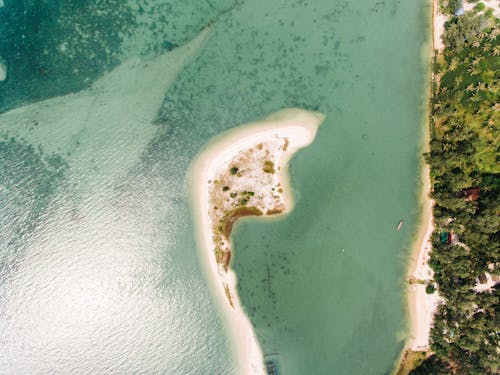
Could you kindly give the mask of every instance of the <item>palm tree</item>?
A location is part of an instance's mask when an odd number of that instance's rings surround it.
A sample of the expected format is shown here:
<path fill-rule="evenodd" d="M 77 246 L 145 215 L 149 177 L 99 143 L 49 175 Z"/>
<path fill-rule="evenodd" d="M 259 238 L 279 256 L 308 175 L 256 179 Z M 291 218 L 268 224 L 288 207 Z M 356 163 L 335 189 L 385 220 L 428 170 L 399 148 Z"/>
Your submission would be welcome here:
<path fill-rule="evenodd" d="M 479 64 L 482 59 L 482 56 L 478 56 L 474 58 L 471 64 L 471 65 L 475 66 Z"/>
<path fill-rule="evenodd" d="M 480 72 L 480 70 L 473 66 L 469 67 L 468 71 L 470 74 L 470 75 L 474 76 L 479 74 Z"/>
<path fill-rule="evenodd" d="M 453 57 L 450 63 L 449 68 L 450 71 L 455 71 L 458 66 L 458 61 L 456 57 Z"/>
<path fill-rule="evenodd" d="M 489 36 L 488 37 L 489 40 L 494 41 L 499 34 L 500 34 L 500 30 L 497 29 L 499 28 L 493 28 Z"/>
<path fill-rule="evenodd" d="M 480 102 L 482 99 L 480 95 L 476 92 L 470 97 L 470 99 L 471 101 L 476 102 Z"/>

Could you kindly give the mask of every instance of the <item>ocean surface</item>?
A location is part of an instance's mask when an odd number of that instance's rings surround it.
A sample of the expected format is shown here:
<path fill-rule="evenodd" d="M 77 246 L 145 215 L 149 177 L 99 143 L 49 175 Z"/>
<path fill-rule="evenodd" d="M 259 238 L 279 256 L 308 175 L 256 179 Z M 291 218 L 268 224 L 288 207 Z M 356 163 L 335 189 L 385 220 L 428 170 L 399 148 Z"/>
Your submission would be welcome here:
<path fill-rule="evenodd" d="M 67 0 L 63 2 L 5 0 L 0 10 L 0 59 L 7 67 L 7 79 L 0 83 L 0 374 L 239 374 L 223 318 L 208 285 L 196 246 L 185 177 L 191 161 L 213 135 L 289 106 L 322 111 L 327 117 L 312 145 L 298 153 L 289 166 L 297 205 L 288 217 L 264 221 L 247 219 L 235 226 L 233 266 L 238 276 L 240 297 L 265 353 L 277 358 L 282 374 L 389 374 L 409 332 L 403 283 L 418 216 L 419 156 L 421 151 L 428 73 L 425 54 L 430 26 L 429 1 L 282 0 L 130 1 Z M 400 233 L 395 229 L 400 219 L 406 222 Z"/>

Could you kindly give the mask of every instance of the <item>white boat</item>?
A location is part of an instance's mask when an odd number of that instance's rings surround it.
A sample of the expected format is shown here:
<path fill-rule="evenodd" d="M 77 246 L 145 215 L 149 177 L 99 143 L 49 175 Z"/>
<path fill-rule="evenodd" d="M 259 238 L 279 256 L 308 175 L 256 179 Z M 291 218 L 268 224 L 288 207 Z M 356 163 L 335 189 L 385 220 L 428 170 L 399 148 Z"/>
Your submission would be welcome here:
<path fill-rule="evenodd" d="M 399 230 L 403 227 L 404 221 L 402 220 L 400 220 L 397 226 L 397 231 L 401 231 Z"/>

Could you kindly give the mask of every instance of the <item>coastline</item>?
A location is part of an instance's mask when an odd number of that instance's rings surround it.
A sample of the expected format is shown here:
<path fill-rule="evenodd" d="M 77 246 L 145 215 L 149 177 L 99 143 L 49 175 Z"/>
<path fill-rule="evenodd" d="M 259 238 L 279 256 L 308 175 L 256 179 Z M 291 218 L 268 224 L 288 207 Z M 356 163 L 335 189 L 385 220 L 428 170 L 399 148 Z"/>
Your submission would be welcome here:
<path fill-rule="evenodd" d="M 431 191 L 430 166 L 422 159 L 420 174 L 420 193 L 419 204 L 421 211 L 418 229 L 412 248 L 407 277 L 408 282 L 407 289 L 407 297 L 410 331 L 410 336 L 404 350 L 425 351 L 429 349 L 429 336 L 434 313 L 440 300 L 437 290 L 432 294 L 426 294 L 426 285 L 420 282 L 430 280 L 433 276 L 433 272 L 428 263 L 432 249 L 431 237 L 434 230 L 432 209 L 434 203 L 430 196 Z M 443 46 L 441 39 L 446 19 L 445 15 L 439 12 L 439 0 L 432 0 L 432 39 L 430 47 L 428 62 L 430 66 L 429 71 L 429 86 L 427 92 L 423 137 L 423 152 L 429 152 L 430 132 L 430 101 L 432 97 L 432 86 L 434 78 L 432 72 L 432 60 L 437 51 L 442 50 Z"/>
<path fill-rule="evenodd" d="M 421 158 L 420 179 L 419 177 L 420 187 L 419 201 L 420 215 L 417 232 L 411 246 L 410 257 L 408 264 L 406 293 L 407 309 L 407 314 L 409 322 L 409 335 L 398 359 L 394 373 L 400 375 L 406 375 L 413 361 L 419 361 L 425 358 L 426 353 L 430 348 L 430 330 L 432 326 L 434 314 L 441 300 L 437 290 L 432 294 L 426 294 L 426 285 L 418 281 L 431 280 L 433 276 L 433 272 L 428 263 L 432 249 L 431 237 L 434 230 L 433 217 L 433 201 L 430 197 L 431 189 L 430 166 Z M 423 125 L 422 144 L 422 152 L 428 152 L 430 139 L 430 101 L 432 97 L 432 86 L 434 78 L 432 71 L 432 60 L 437 51 L 441 51 L 443 47 L 441 36 L 444 30 L 444 24 L 447 16 L 439 12 L 439 0 L 431 0 L 431 23 L 432 31 L 430 45 L 426 50 L 429 54 L 428 62 L 429 66 L 429 77 Z"/>
<path fill-rule="evenodd" d="M 422 210 L 419 228 L 412 254 L 408 275 L 408 280 L 418 280 L 413 283 L 409 283 L 407 300 L 408 300 L 410 323 L 410 337 L 407 349 L 414 351 L 424 351 L 429 350 L 429 337 L 430 331 L 433 321 L 433 315 L 441 299 L 436 291 L 432 294 L 426 294 L 426 285 L 418 281 L 432 280 L 433 272 L 428 263 L 432 249 L 431 237 L 434 230 L 432 210 L 434 204 L 432 200 L 429 196 L 431 187 L 429 172 L 429 166 L 425 163 L 422 169 L 422 183 L 421 204 Z"/>
<path fill-rule="evenodd" d="M 430 167 L 425 163 L 422 171 L 422 180 L 423 186 L 421 206 L 422 210 L 419 229 L 415 242 L 415 246 L 412 250 L 408 273 L 408 313 L 410 320 L 410 336 L 406 343 L 394 373 L 398 375 L 406 375 L 413 369 L 417 367 L 430 356 L 436 354 L 431 351 L 430 342 L 430 333 L 434 320 L 434 315 L 439 305 L 446 302 L 440 295 L 435 283 L 431 283 L 437 289 L 431 294 L 427 294 L 425 284 L 432 281 L 434 273 L 429 264 L 429 255 L 432 250 L 431 236 L 435 228 L 434 224 L 433 207 L 435 202 L 428 196 L 432 190 L 432 185 L 430 179 Z M 439 11 L 439 0 L 432 0 L 432 40 L 431 59 L 443 53 L 445 46 L 442 40 L 442 36 L 445 30 L 444 25 L 451 18 L 446 14 Z M 468 12 L 482 12 L 484 8 L 492 10 L 495 17 L 500 17 L 500 8 L 496 2 L 487 0 L 482 2 L 483 7 L 480 11 L 476 9 L 477 3 L 471 2 L 463 2 L 461 9 L 455 10 L 455 17 L 459 17 Z M 426 151 L 428 151 L 430 138 L 432 132 L 430 115 L 434 85 L 439 85 L 439 79 L 432 71 L 430 75 L 429 100 L 430 104 L 427 109 Z M 485 285 L 486 290 L 490 285 Z M 485 273 L 487 279 L 489 274 Z"/>
<path fill-rule="evenodd" d="M 432 3 L 432 45 L 433 51 L 437 50 L 438 51 L 442 51 L 444 47 L 441 37 L 444 31 L 444 25 L 447 20 L 447 16 L 439 11 L 439 0 L 433 0 Z"/>
<path fill-rule="evenodd" d="M 288 213 L 293 207 L 294 202 L 286 164 L 297 150 L 308 145 L 314 140 L 319 125 L 324 118 L 322 114 L 295 109 L 287 109 L 275 113 L 259 121 L 239 126 L 221 134 L 211 141 L 196 157 L 189 170 L 187 179 L 190 192 L 190 198 L 196 229 L 197 246 L 200 253 L 202 265 L 228 327 L 237 361 L 240 365 L 239 374 L 264 374 L 264 356 L 258 342 L 253 328 L 241 305 L 237 292 L 237 276 L 231 268 L 223 269 L 216 259 L 214 252 L 214 235 L 209 206 L 209 183 L 217 171 L 227 162 L 228 158 L 237 155 L 241 151 L 255 146 L 261 142 L 268 141 L 278 134 L 291 142 L 277 160 L 278 165 L 284 166 L 276 174 L 284 189 L 282 196 L 285 206 L 282 214 Z"/>

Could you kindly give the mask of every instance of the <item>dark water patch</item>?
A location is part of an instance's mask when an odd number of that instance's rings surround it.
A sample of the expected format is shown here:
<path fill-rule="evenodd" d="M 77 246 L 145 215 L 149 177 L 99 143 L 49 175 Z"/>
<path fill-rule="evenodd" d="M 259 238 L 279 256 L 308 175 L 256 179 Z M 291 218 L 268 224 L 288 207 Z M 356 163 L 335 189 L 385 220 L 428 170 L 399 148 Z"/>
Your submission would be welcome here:
<path fill-rule="evenodd" d="M 133 14 L 124 2 L 113 0 L 97 1 L 85 0 L 61 1 L 39 1 L 22 0 L 10 2 L 0 13 L 0 55 L 6 59 L 9 67 L 9 73 L 7 81 L 0 85 L 0 112 L 24 103 L 77 91 L 88 86 L 105 71 L 111 69 L 119 63 L 119 47 L 124 38 L 133 29 L 134 21 Z"/>
<path fill-rule="evenodd" d="M 95 80 L 130 56 L 153 56 L 175 48 L 192 39 L 204 27 L 218 20 L 220 16 L 238 7 L 243 2 L 235 0 L 226 0 L 198 2 L 189 2 L 146 0 L 130 3 L 119 0 L 84 0 L 52 1 L 21 0 L 10 2 L 0 10 L 0 55 L 6 60 L 8 67 L 8 79 L 0 85 L 0 113 L 23 104 L 73 92 L 89 87 Z"/>
<path fill-rule="evenodd" d="M 233 266 L 238 276 L 239 295 L 265 352 L 280 352 L 285 373 L 302 374 L 313 368 L 317 374 L 350 374 L 358 372 L 363 353 L 370 359 L 371 373 L 380 374 L 388 372 L 400 344 L 393 334 L 404 326 L 401 290 L 398 286 L 403 270 L 401 255 L 409 237 L 395 235 L 392 219 L 404 214 L 412 226 L 416 201 L 417 149 L 421 120 L 420 106 L 424 72 L 419 50 L 425 39 L 425 7 L 408 2 L 396 19 L 390 12 L 398 2 L 373 0 L 367 3 L 338 1 L 309 4 L 300 1 L 247 3 L 229 17 L 223 17 L 216 26 L 213 38 L 197 60 L 188 66 L 168 92 L 160 116 L 164 127 L 192 134 L 196 146 L 201 136 L 207 139 L 216 132 L 256 119 L 281 108 L 295 106 L 322 111 L 328 116 L 314 144 L 299 153 L 291 162 L 292 181 L 298 192 L 296 211 L 282 221 L 259 223 L 250 220 L 235 231 Z M 355 341 L 361 331 L 372 340 Z M 394 40 L 394 30 L 399 30 L 398 39 Z M 373 346 L 375 340 L 383 345 Z"/>
<path fill-rule="evenodd" d="M 35 229 L 64 178 L 68 165 L 60 155 L 54 154 L 49 155 L 20 139 L 1 137 L 0 142 L 0 210 L 1 214 L 0 219 L 0 266 L 0 280 L 8 275 L 7 270 L 1 268 L 15 265 L 14 259 L 18 256 L 18 252 Z"/>

